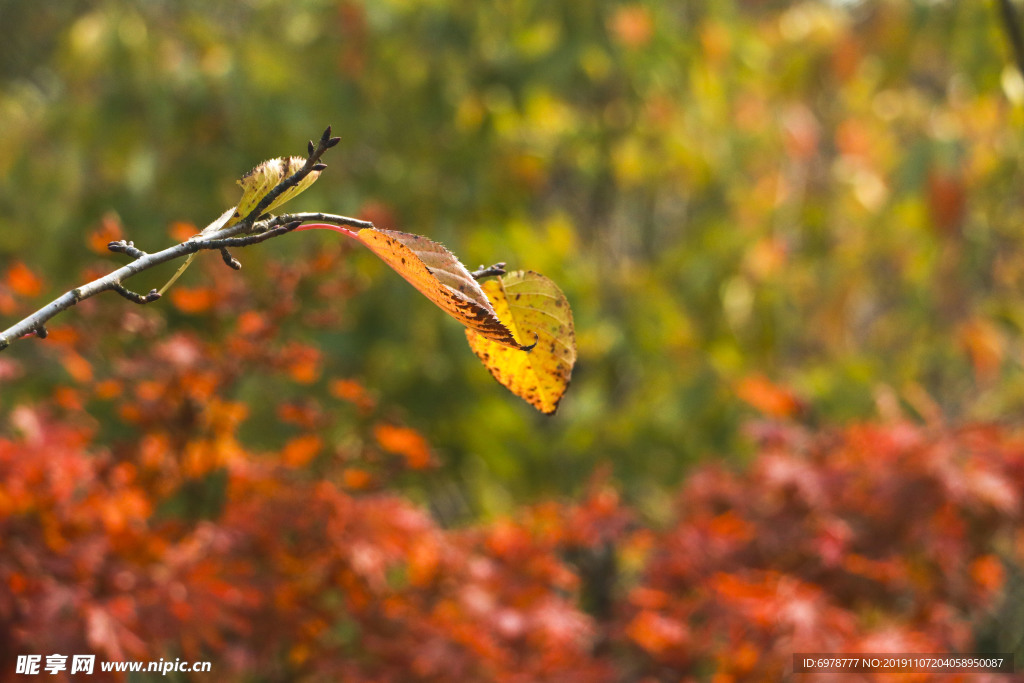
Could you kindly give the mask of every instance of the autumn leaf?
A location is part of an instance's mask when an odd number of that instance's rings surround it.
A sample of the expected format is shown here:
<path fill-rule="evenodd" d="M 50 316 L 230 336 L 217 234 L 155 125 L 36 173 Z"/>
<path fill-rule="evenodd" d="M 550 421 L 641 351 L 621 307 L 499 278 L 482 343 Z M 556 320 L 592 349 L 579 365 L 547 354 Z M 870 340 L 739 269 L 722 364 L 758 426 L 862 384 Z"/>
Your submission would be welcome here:
<path fill-rule="evenodd" d="M 569 384 L 576 357 L 573 317 L 568 302 L 556 284 L 544 276 L 532 271 L 516 271 L 484 283 L 483 287 L 499 318 L 511 330 L 518 343 L 529 348 L 518 348 L 499 345 L 467 328 L 466 334 L 471 348 L 500 383 L 542 412 L 548 414 L 554 413 Z"/>
<path fill-rule="evenodd" d="M 576 357 L 576 352 L 572 314 L 566 297 L 551 280 L 533 271 L 517 271 L 481 286 L 460 261 L 444 246 L 419 235 L 370 227 L 354 232 L 344 227 L 325 224 L 308 224 L 298 230 L 327 229 L 339 232 L 362 242 L 425 296 L 464 325 L 471 348 L 499 382 L 542 412 L 552 414 L 568 386 Z"/>
<path fill-rule="evenodd" d="M 236 209 L 234 217 L 239 220 L 249 214 L 268 193 L 282 181 L 300 170 L 307 161 L 301 157 L 293 156 L 288 158 L 277 158 L 265 161 L 237 181 L 243 190 L 243 195 Z M 280 194 L 263 212 L 266 213 L 295 197 L 314 183 L 322 172 L 314 169 L 298 183 Z"/>
<path fill-rule="evenodd" d="M 354 234 L 356 238 L 369 248 L 425 296 L 469 329 L 500 346 L 518 349 L 520 346 L 509 329 L 496 314 L 487 296 L 463 264 L 445 247 L 422 236 L 393 230 L 366 228 Z"/>
<path fill-rule="evenodd" d="M 237 183 L 242 189 L 242 196 L 237 206 L 231 208 L 202 230 L 202 234 L 208 234 L 220 231 L 233 225 L 246 216 L 282 181 L 299 171 L 306 162 L 305 158 L 294 156 L 287 158 L 275 158 L 263 162 L 243 176 Z M 267 213 L 298 195 L 314 183 L 320 176 L 321 170 L 312 170 L 300 182 L 284 191 L 264 209 L 262 213 Z"/>
<path fill-rule="evenodd" d="M 227 210 L 201 231 L 200 235 L 208 235 L 218 232 L 234 225 L 249 214 L 269 192 L 281 182 L 301 169 L 307 161 L 301 157 L 294 156 L 287 158 L 277 158 L 264 161 L 236 182 L 244 190 L 238 205 Z M 301 193 L 317 180 L 322 171 L 313 169 L 301 181 L 284 191 L 265 208 L 263 213 L 267 213 Z M 184 273 L 194 260 L 197 254 L 192 253 L 159 291 L 162 295 Z"/>

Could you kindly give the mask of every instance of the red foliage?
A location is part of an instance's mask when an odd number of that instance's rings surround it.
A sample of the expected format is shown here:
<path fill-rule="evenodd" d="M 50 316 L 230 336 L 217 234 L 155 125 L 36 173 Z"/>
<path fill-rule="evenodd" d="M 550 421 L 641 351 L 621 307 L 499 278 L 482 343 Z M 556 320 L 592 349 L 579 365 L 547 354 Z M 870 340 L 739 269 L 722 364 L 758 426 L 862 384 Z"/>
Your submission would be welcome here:
<path fill-rule="evenodd" d="M 593 621 L 571 604 L 576 577 L 557 556 L 558 539 L 532 524 L 508 521 L 489 528 L 459 532 L 442 532 L 425 512 L 390 494 L 354 498 L 328 478 L 315 481 L 294 468 L 309 458 L 316 437 L 299 437 L 283 447 L 280 463 L 239 449 L 228 432 L 187 443 L 181 467 L 168 438 L 147 437 L 140 445 L 135 464 L 90 444 L 90 429 L 63 425 L 42 411 L 20 408 L 13 417 L 22 436 L 0 443 L 0 476 L 4 480 L 0 527 L 8 552 L 0 556 L 0 643 L 6 644 L 3 662 L 27 652 L 94 652 L 109 659 L 156 658 L 168 648 L 192 660 L 214 659 L 220 675 L 260 672 L 271 678 L 322 680 L 449 680 L 454 676 L 477 680 L 598 680 L 610 670 L 589 654 L 595 633 Z M 212 459 L 228 473 L 225 505 L 216 520 L 187 524 L 154 516 L 154 510 L 168 483 L 150 477 L 151 471 L 188 470 L 194 460 Z"/>
<path fill-rule="evenodd" d="M 907 425 L 853 428 L 831 437 L 794 436 L 768 446 L 747 473 L 738 475 L 710 466 L 695 473 L 680 494 L 677 521 L 661 533 L 642 530 L 608 484 L 597 485 L 579 505 L 543 504 L 507 520 L 464 531 L 443 531 L 424 511 L 389 493 L 355 496 L 341 487 L 353 485 L 351 467 L 311 479 L 301 467 L 321 446 L 316 436 L 296 437 L 274 459 L 256 455 L 237 445 L 233 433 L 245 410 L 216 402 L 202 419 L 206 437 L 193 439 L 176 452 L 169 434 L 151 433 L 131 452 L 118 453 L 91 444 L 91 428 L 53 419 L 47 411 L 20 408 L 11 416 L 20 436 L 0 442 L 0 526 L 7 551 L 0 558 L 3 660 L 30 651 L 96 652 L 110 658 L 156 658 L 168 652 L 215 661 L 222 678 L 253 671 L 270 678 L 317 680 L 415 680 L 590 681 L 632 679 L 669 680 L 714 671 L 744 680 L 776 679 L 787 674 L 793 652 L 971 651 L 974 622 L 997 602 L 1006 581 L 1005 563 L 1017 563 L 1013 532 L 1020 514 L 1024 453 L 1021 443 L 992 427 L 932 432 Z M 190 524 L 153 514 L 177 482 L 219 466 L 228 473 L 224 507 L 215 519 Z M 639 557 L 640 575 L 600 574 L 591 562 L 611 546 L 625 565 Z M 578 599 L 596 588 L 613 605 L 605 615 L 586 613 Z"/>
<path fill-rule="evenodd" d="M 680 494 L 676 526 L 658 536 L 642 584 L 631 592 L 626 634 L 645 654 L 649 670 L 692 673 L 710 668 L 740 678 L 756 680 L 778 679 L 790 670 L 793 652 L 965 652 L 973 648 L 973 626 L 997 604 L 1006 574 L 1003 563 L 1018 564 L 1015 531 L 1020 520 L 1024 443 L 996 428 L 975 427 L 958 430 L 930 430 L 902 423 L 894 426 L 859 426 L 831 436 L 775 432 L 747 473 L 736 475 L 712 466 L 695 473 Z"/>
<path fill-rule="evenodd" d="M 219 296 L 203 311 L 223 334 L 215 339 L 185 331 L 168 335 L 149 311 L 84 305 L 77 333 L 56 327 L 45 345 L 64 381 L 48 401 L 10 411 L 10 431 L 0 439 L 0 663 L 0 678 L 12 677 L 14 656 L 34 652 L 95 653 L 102 658 L 211 660 L 217 680 L 474 681 L 671 681 L 719 674 L 723 680 L 775 680 L 791 672 L 792 652 L 971 651 L 1020 570 L 1024 440 L 999 427 L 860 426 L 813 434 L 789 422 L 759 428 L 760 455 L 740 474 L 712 465 L 694 471 L 680 492 L 673 519 L 650 525 L 624 503 L 607 476 L 597 476 L 578 503 L 542 503 L 504 519 L 464 529 L 444 529 L 425 510 L 392 492 L 396 474 L 434 466 L 437 456 L 420 433 L 387 415 L 357 378 L 329 378 L 328 361 L 315 345 L 282 335 L 301 278 L 272 263 L 273 288 L 266 301 L 247 301 L 223 265 L 208 272 Z M 756 377 L 746 383 L 747 399 L 767 413 L 792 417 L 801 404 L 784 390 Z M 240 383 L 258 372 L 282 388 L 280 394 L 241 401 Z M 282 440 L 255 449 L 242 434 L 270 420 Z M 317 290 L 328 304 L 350 284 L 335 280 Z M 302 314 L 319 312 L 316 293 L 305 301 Z M 100 341 L 119 344 L 117 355 L 100 352 Z M 21 369 L 12 361 L 0 370 L 15 378 Z"/>

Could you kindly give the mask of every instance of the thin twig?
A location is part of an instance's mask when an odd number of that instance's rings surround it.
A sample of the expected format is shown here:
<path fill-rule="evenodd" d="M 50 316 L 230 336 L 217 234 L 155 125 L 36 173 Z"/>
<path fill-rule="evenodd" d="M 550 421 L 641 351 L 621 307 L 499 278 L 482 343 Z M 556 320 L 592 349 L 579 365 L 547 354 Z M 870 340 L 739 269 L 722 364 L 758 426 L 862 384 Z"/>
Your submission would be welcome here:
<path fill-rule="evenodd" d="M 500 262 L 488 267 L 482 265 L 470 274 L 475 280 L 480 280 L 486 277 L 506 275 L 505 262 Z"/>
<path fill-rule="evenodd" d="M 301 225 L 302 221 L 293 221 L 286 224 L 252 234 L 239 237 L 233 237 L 218 239 L 212 239 L 194 242 L 194 251 L 210 249 L 225 249 L 229 247 L 242 247 L 256 244 L 292 231 Z"/>
<path fill-rule="evenodd" d="M 146 295 L 142 295 L 128 289 L 119 283 L 115 283 L 109 288 L 128 300 L 141 305 L 148 304 L 161 298 L 161 294 L 157 290 L 153 289 Z"/>
<path fill-rule="evenodd" d="M 1014 54 L 1015 62 L 1019 72 L 1024 76 L 1024 38 L 1016 11 L 1012 4 L 1011 0 L 999 0 L 1003 27 L 1006 32 Z"/>
<path fill-rule="evenodd" d="M 371 222 L 343 216 L 321 213 L 296 213 L 257 220 L 271 203 L 289 188 L 295 186 L 308 174 L 323 167 L 318 161 L 325 151 L 336 144 L 339 138 L 331 138 L 329 126 L 317 145 L 311 145 L 311 151 L 306 163 L 299 171 L 283 180 L 261 200 L 251 213 L 238 223 L 211 235 L 199 235 L 158 252 L 146 253 L 136 248 L 132 242 L 118 241 L 109 243 L 108 250 L 127 254 L 134 261 L 104 276 L 69 291 L 0 333 L 0 351 L 4 350 L 14 341 L 28 335 L 46 337 L 45 322 L 82 301 L 105 291 L 113 291 L 137 304 L 146 304 L 160 298 L 155 289 L 144 296 L 124 287 L 123 282 L 139 273 L 164 263 L 188 256 L 202 250 L 220 250 L 225 253 L 227 248 L 253 245 L 295 230 L 304 222 L 315 221 L 359 228 L 374 228 Z M 228 254 L 224 260 L 238 262 Z"/>
<path fill-rule="evenodd" d="M 268 222 L 268 226 L 279 225 L 294 221 L 299 221 L 303 223 L 310 222 L 323 222 L 338 225 L 342 225 L 362 229 L 375 227 L 372 222 L 332 214 L 304 212 L 302 213 L 287 214 L 275 217 Z"/>
<path fill-rule="evenodd" d="M 123 253 L 132 258 L 138 259 L 144 257 L 146 253 L 136 248 L 131 241 L 120 240 L 108 243 L 107 247 L 110 252 Z"/>
<path fill-rule="evenodd" d="M 234 257 L 226 247 L 220 249 L 222 259 L 226 265 L 234 270 L 240 270 L 242 266 L 240 261 Z"/>

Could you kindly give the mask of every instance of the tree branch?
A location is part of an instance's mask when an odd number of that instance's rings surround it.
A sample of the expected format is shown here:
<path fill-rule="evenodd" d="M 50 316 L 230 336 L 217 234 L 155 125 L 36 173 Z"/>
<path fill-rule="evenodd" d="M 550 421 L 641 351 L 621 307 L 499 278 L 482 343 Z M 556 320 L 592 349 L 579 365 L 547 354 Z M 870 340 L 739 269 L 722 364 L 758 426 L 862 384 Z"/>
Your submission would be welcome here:
<path fill-rule="evenodd" d="M 159 293 L 152 291 L 145 295 L 127 290 L 123 282 L 139 273 L 164 263 L 188 256 L 202 250 L 220 250 L 227 264 L 233 268 L 240 268 L 241 264 L 227 253 L 227 248 L 250 246 L 291 232 L 305 222 L 314 221 L 362 229 L 375 227 L 371 222 L 326 213 L 294 213 L 258 220 L 267 207 L 284 192 L 296 185 L 311 172 L 325 168 L 319 161 L 325 151 L 339 142 L 337 138 L 331 138 L 329 126 L 316 146 L 310 141 L 310 154 L 303 167 L 273 188 L 245 218 L 226 229 L 206 235 L 197 235 L 184 242 L 154 253 L 146 253 L 135 247 L 133 243 L 124 241 L 111 242 L 107 247 L 112 251 L 126 254 L 135 260 L 104 276 L 69 291 L 0 333 L 0 351 L 5 350 L 14 340 L 33 335 L 44 339 L 46 335 L 45 322 L 82 301 L 105 291 L 113 291 L 135 303 L 146 304 L 159 299 Z"/>
<path fill-rule="evenodd" d="M 215 232 L 197 235 L 184 242 L 155 253 L 149 254 L 135 247 L 134 243 L 122 240 L 110 243 L 107 249 L 130 256 L 134 261 L 100 278 L 67 292 L 40 309 L 0 333 L 0 351 L 5 350 L 14 340 L 33 335 L 44 339 L 46 335 L 45 322 L 81 301 L 106 291 L 113 291 L 137 304 L 147 304 L 160 298 L 160 293 L 154 290 L 143 296 L 124 287 L 123 281 L 152 267 L 205 250 L 220 250 L 225 264 L 238 271 L 242 265 L 227 252 L 228 247 L 243 247 L 262 242 L 295 230 L 304 222 L 315 221 L 359 228 L 374 228 L 371 222 L 326 213 L 304 213 L 290 214 L 259 220 L 265 210 L 282 194 L 299 183 L 312 172 L 321 171 L 327 167 L 319 161 L 324 153 L 339 142 L 341 138 L 331 137 L 331 129 L 329 125 L 317 143 L 309 142 L 307 159 L 303 167 L 280 182 L 258 202 L 249 214 L 233 225 Z"/>

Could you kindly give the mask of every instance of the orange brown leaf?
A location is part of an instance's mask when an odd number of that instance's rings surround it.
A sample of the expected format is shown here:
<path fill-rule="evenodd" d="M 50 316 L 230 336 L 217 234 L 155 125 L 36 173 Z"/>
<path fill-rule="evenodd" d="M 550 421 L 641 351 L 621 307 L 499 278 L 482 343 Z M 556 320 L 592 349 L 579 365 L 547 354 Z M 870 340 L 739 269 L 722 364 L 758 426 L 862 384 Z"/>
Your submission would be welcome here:
<path fill-rule="evenodd" d="M 357 238 L 424 295 L 458 321 L 483 337 L 505 347 L 520 348 L 509 328 L 498 317 L 487 296 L 469 272 L 450 251 L 440 244 L 418 235 L 398 231 L 369 228 L 357 232 Z"/>

